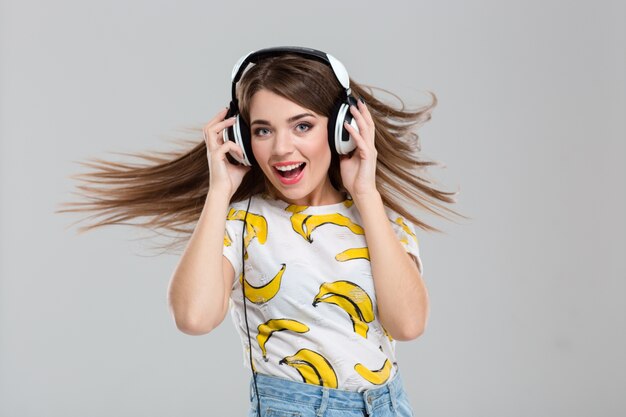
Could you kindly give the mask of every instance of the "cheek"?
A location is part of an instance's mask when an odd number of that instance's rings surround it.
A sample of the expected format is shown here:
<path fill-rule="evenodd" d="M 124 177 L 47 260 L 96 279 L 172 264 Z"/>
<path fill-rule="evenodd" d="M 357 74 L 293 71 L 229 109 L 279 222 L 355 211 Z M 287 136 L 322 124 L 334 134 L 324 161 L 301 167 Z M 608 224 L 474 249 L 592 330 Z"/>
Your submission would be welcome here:
<path fill-rule="evenodd" d="M 251 146 L 252 152 L 261 170 L 268 177 L 271 172 L 271 168 L 266 165 L 266 161 L 268 160 L 268 156 L 269 154 L 265 147 L 261 145 L 259 146 L 258 142 L 252 141 Z"/>
<path fill-rule="evenodd" d="M 263 143 L 259 144 L 260 143 L 256 141 L 252 141 L 251 144 L 252 153 L 257 161 L 262 161 L 267 160 L 268 154 L 268 152 L 263 145 Z"/>
<path fill-rule="evenodd" d="M 323 169 L 327 170 L 329 168 L 331 159 L 331 153 L 327 142 L 325 142 L 315 148 L 314 153 L 316 158 L 321 164 L 319 169 Z"/>

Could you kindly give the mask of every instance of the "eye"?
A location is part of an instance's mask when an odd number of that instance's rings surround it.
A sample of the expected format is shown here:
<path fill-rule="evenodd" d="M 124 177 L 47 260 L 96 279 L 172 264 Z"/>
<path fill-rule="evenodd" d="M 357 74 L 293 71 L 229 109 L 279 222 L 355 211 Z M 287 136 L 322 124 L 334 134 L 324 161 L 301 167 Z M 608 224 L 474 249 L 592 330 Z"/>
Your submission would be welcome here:
<path fill-rule="evenodd" d="M 297 125 L 296 128 L 299 132 L 305 132 L 311 129 L 312 127 L 312 125 L 308 123 L 301 123 Z M 301 127 L 304 127 L 304 129 L 299 128 Z"/>
<path fill-rule="evenodd" d="M 255 136 L 263 136 L 265 135 L 261 132 L 264 131 L 269 131 L 269 129 L 265 128 L 259 128 L 255 129 L 254 132 L 253 132 Z"/>

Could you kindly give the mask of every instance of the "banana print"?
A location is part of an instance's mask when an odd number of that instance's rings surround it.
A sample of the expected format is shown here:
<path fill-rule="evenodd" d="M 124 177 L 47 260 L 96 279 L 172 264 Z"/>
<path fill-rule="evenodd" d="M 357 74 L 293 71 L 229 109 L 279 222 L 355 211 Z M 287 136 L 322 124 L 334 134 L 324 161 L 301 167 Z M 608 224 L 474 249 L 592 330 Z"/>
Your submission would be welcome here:
<path fill-rule="evenodd" d="M 248 212 L 246 220 L 246 234 L 244 240 L 244 245 L 245 249 L 244 258 L 248 259 L 247 248 L 252 239 L 256 238 L 260 244 L 265 244 L 268 231 L 267 222 L 264 216 Z M 228 211 L 227 220 L 239 220 L 243 221 L 246 216 L 246 210 L 236 210 L 232 208 Z"/>
<path fill-rule="evenodd" d="M 318 294 L 314 297 L 313 306 L 316 307 L 318 303 L 323 302 L 334 304 L 338 306 L 348 313 L 352 321 L 354 331 L 366 339 L 369 328 L 368 323 L 375 319 L 372 301 L 368 294 L 359 286 L 349 281 L 326 282 L 321 285 Z"/>
<path fill-rule="evenodd" d="M 349 260 L 358 259 L 364 259 L 369 260 L 369 252 L 367 246 L 362 248 L 351 248 L 344 251 L 336 255 L 335 259 L 340 262 L 344 262 Z"/>
<path fill-rule="evenodd" d="M 313 306 L 317 306 L 318 302 L 325 302 L 330 304 L 334 304 L 338 306 L 348 313 L 351 319 L 353 326 L 353 330 L 358 334 L 367 339 L 367 335 L 369 328 L 368 324 L 360 318 L 361 314 L 358 307 L 354 306 L 356 305 L 344 297 L 337 295 L 329 295 L 322 300 L 318 300 L 314 301 Z"/>
<path fill-rule="evenodd" d="M 294 213 L 294 214 L 299 213 L 305 210 L 309 206 L 297 205 L 290 205 L 285 208 L 286 212 L 287 211 Z"/>
<path fill-rule="evenodd" d="M 263 359 L 267 362 L 268 360 L 265 346 L 267 342 L 273 334 L 274 332 L 288 330 L 300 333 L 304 333 L 309 331 L 309 327 L 306 325 L 298 321 L 289 319 L 282 318 L 280 319 L 271 319 L 259 325 L 258 330 L 257 340 L 263 355 Z"/>
<path fill-rule="evenodd" d="M 392 365 L 390 361 L 386 359 L 383 365 L 380 369 L 372 371 L 360 363 L 357 363 L 354 367 L 357 373 L 370 383 L 378 385 L 383 384 L 387 381 L 391 373 Z"/>
<path fill-rule="evenodd" d="M 286 364 L 296 369 L 299 373 L 305 383 L 332 388 L 338 388 L 338 383 L 337 376 L 334 370 L 328 360 L 318 353 L 309 349 L 300 349 L 296 354 L 283 358 L 278 364 Z"/>
<path fill-rule="evenodd" d="M 418 244 L 418 240 L 416 236 L 409 228 L 402 217 L 398 217 L 395 221 L 396 224 L 400 225 L 404 232 L 410 236 L 412 237 L 416 244 Z M 404 238 L 400 241 L 405 244 L 408 244 L 408 239 Z"/>
<path fill-rule="evenodd" d="M 281 268 L 271 281 L 264 285 L 259 287 L 255 287 L 249 284 L 246 279 L 242 284 L 243 278 L 243 274 L 240 274 L 239 279 L 240 283 L 245 286 L 245 295 L 248 300 L 256 304 L 267 302 L 271 299 L 278 293 L 283 275 L 287 265 L 283 263 Z"/>
<path fill-rule="evenodd" d="M 348 218 L 338 213 L 314 215 L 301 213 L 309 206 L 290 205 L 284 209 L 293 213 L 290 218 L 293 230 L 300 235 L 310 243 L 313 242 L 311 235 L 316 228 L 324 224 L 333 224 L 335 225 L 349 228 L 353 233 L 363 235 L 364 231 L 361 226 L 353 222 Z"/>

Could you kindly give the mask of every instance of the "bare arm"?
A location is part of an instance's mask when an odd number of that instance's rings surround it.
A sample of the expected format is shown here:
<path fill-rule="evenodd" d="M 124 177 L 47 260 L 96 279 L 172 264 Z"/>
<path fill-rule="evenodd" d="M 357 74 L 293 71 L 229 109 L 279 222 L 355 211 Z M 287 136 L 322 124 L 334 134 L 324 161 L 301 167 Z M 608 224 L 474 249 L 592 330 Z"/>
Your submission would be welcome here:
<path fill-rule="evenodd" d="M 223 242 L 226 218 L 229 200 L 227 195 L 214 194 L 209 191 L 203 210 L 193 233 L 171 279 L 168 291 L 168 303 L 178 328 L 182 331 L 189 334 L 204 334 L 209 332 L 220 324 L 224 319 L 228 306 L 228 300 L 234 275 L 232 267 L 223 255 Z"/>
<path fill-rule="evenodd" d="M 384 210 L 383 204 L 379 194 L 375 194 L 364 200 L 355 200 L 363 221 L 363 226 L 369 252 L 374 282 L 380 321 L 387 331 L 394 339 L 403 341 L 415 339 L 424 332 L 427 320 L 429 305 L 427 290 L 414 258 L 408 254 L 402 246 L 393 230 Z"/>
<path fill-rule="evenodd" d="M 231 118 L 223 120 L 227 109 L 222 109 L 204 128 L 204 138 L 206 143 L 210 182 L 208 194 L 201 214 L 192 235 L 171 279 L 168 291 L 168 302 L 178 328 L 185 333 L 196 335 L 208 333 L 222 322 L 227 311 L 234 275 L 234 271 L 228 260 L 223 256 L 223 243 L 227 212 L 230 199 L 242 180 L 249 168 L 228 163 L 225 154 L 230 151 L 237 152 L 241 158 L 241 149 L 231 141 L 223 142 L 223 129 L 233 124 L 235 120 Z"/>
<path fill-rule="evenodd" d="M 355 140 L 357 148 L 351 156 L 343 156 L 340 161 L 341 173 L 343 183 L 352 196 L 361 216 L 370 258 L 380 322 L 395 340 L 409 340 L 417 338 L 425 329 L 428 315 L 429 303 L 427 291 L 416 261 L 405 251 L 393 230 L 385 211 L 381 196 L 377 189 L 376 178 L 377 151 L 375 145 L 375 124 L 364 101 L 358 101 L 358 108 L 350 105 L 350 110 L 358 125 L 358 130 L 346 122 L 345 126 Z"/>

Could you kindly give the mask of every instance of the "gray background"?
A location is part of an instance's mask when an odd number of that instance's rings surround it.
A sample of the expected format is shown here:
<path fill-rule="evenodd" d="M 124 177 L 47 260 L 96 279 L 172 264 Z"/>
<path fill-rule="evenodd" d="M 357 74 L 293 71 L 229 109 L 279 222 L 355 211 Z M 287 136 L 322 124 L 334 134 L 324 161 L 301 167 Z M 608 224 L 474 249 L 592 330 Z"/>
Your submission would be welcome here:
<path fill-rule="evenodd" d="M 60 202 L 72 200 L 75 183 L 67 177 L 82 170 L 75 162 L 94 157 L 117 159 L 109 153 L 172 149 L 165 142 L 186 126 L 201 126 L 229 101 L 231 67 L 241 55 L 264 46 L 302 45 L 324 50 L 341 59 L 354 79 L 399 93 L 409 105 L 423 103 L 423 90 L 433 90 L 441 102 L 420 132 L 424 154 L 446 165 L 430 171 L 446 190 L 460 189 L 456 208 L 473 219 L 455 223 L 424 217 L 447 233 L 418 235 L 432 308 L 426 332 L 413 342 L 398 342 L 398 353 L 409 396 L 417 416 L 483 417 L 496 416 L 623 416 L 625 412 L 625 191 L 626 39 L 624 2 L 601 1 L 301 2 L 284 1 L 240 2 L 111 1 L 107 2 L 3 0 L 0 4 L 0 245 L 0 416 L 175 416 L 246 415 L 250 372 L 243 368 L 241 345 L 229 318 L 211 334 L 195 338 L 177 330 L 166 304 L 166 289 L 178 257 L 151 255 L 143 234 L 131 226 L 103 228 L 81 236 L 67 226 L 81 216 L 53 214 Z"/>

